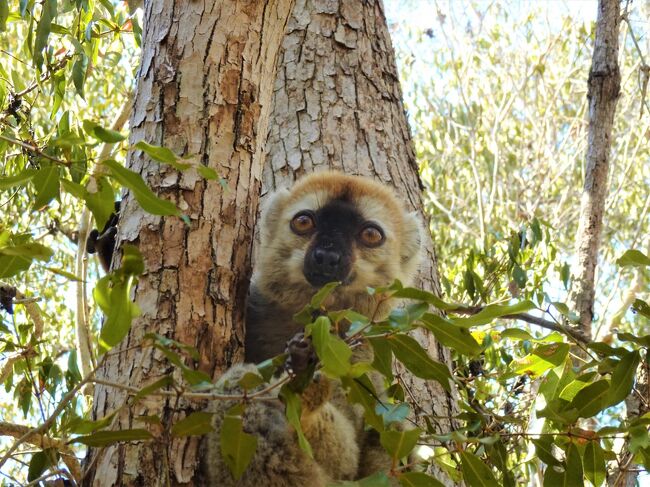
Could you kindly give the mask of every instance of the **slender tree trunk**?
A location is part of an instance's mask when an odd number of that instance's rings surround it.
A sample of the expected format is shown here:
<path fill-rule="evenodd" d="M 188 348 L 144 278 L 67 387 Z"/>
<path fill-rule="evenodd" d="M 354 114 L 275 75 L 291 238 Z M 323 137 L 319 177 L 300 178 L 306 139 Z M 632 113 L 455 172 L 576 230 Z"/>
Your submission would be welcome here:
<path fill-rule="evenodd" d="M 370 176 L 395 187 L 410 208 L 422 213 L 421 187 L 408 124 L 405 113 L 395 60 L 381 0 L 297 0 L 290 20 L 280 56 L 267 148 L 268 153 L 263 175 L 263 194 L 277 187 L 288 187 L 300 175 L 321 169 L 334 168 L 348 173 Z M 419 406 L 416 415 L 426 414 L 436 418 L 449 418 L 455 409 L 454 401 L 437 383 L 420 381 L 405 374 L 410 399 Z M 436 256 L 428 231 L 425 240 L 426 256 L 418 285 L 440 295 Z M 436 359 L 450 364 L 449 354 L 427 334 L 416 336 Z M 451 419 L 437 419 L 437 432 L 449 432 L 452 427 Z M 445 478 L 441 472 L 436 472 L 440 478 Z"/>
<path fill-rule="evenodd" d="M 607 188 L 612 131 L 616 105 L 620 90 L 620 73 L 618 63 L 620 12 L 620 0 L 599 0 L 593 56 L 588 84 L 589 114 L 588 144 L 584 184 L 576 246 L 578 263 L 574 273 L 575 277 L 573 296 L 574 307 L 579 315 L 581 329 L 587 336 L 591 336 L 591 326 L 593 318 L 594 292 L 594 282 Z"/>
<path fill-rule="evenodd" d="M 190 221 L 189 226 L 177 217 L 160 218 L 145 214 L 128 193 L 123 202 L 117 243 L 136 243 L 143 255 L 146 269 L 135 290 L 135 300 L 142 312 L 125 341 L 112 352 L 97 375 L 105 380 L 141 387 L 173 371 L 178 372 L 159 352 L 139 348 L 145 333 L 154 332 L 198 348 L 201 358 L 192 365 L 213 376 L 222 368 L 243 357 L 243 310 L 249 272 L 252 236 L 256 216 L 262 168 L 262 150 L 258 135 L 266 133 L 277 56 L 293 0 L 192 2 L 169 0 L 145 2 L 143 48 L 131 126 L 131 142 L 142 140 L 171 149 L 179 156 L 197 155 L 202 163 L 217 170 L 228 186 L 224 190 L 217 181 L 205 181 L 193 171 L 181 173 L 153 162 L 139 151 L 130 152 L 127 166 L 143 175 L 155 192 L 175 202 Z M 201 404 L 150 397 L 146 400 L 122 409 L 112 425 L 113 429 L 147 428 L 138 417 L 158 415 L 163 423 L 153 442 L 121 444 L 89 452 L 85 484 L 97 486 L 120 485 L 195 485 L 200 437 L 170 438 L 167 427 Z M 96 386 L 93 416 L 102 418 L 126 404 L 126 394 L 112 387 Z"/>

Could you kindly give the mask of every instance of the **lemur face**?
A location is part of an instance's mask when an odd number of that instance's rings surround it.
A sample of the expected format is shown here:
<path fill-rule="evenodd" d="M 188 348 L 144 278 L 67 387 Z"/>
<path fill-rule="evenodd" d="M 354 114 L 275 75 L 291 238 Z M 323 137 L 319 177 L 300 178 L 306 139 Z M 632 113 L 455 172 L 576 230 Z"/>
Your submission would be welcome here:
<path fill-rule="evenodd" d="M 376 287 L 389 284 L 395 279 L 409 282 L 419 263 L 420 237 L 420 226 L 415 216 L 405 211 L 390 189 L 370 179 L 331 172 L 313 174 L 298 181 L 291 190 L 278 192 L 267 205 L 263 215 L 259 258 L 254 279 L 266 295 L 292 301 L 299 294 L 303 300 L 325 284 L 334 281 L 341 281 L 340 293 L 366 293 L 367 287 Z"/>

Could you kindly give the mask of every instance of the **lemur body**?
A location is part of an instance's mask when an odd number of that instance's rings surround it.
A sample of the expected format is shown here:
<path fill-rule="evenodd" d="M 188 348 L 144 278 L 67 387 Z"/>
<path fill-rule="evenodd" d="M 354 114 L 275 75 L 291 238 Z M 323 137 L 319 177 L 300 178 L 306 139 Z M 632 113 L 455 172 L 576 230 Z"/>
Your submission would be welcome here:
<path fill-rule="evenodd" d="M 374 297 L 367 293 L 367 287 L 377 287 L 389 284 L 396 279 L 408 284 L 418 269 L 420 257 L 420 226 L 416 216 L 407 212 L 390 189 L 369 179 L 332 172 L 319 172 L 299 180 L 290 191 L 282 190 L 272 196 L 263 211 L 260 238 L 260 248 L 253 276 L 247 310 L 245 357 L 247 362 L 257 363 L 283 352 L 288 341 L 303 329 L 293 322 L 293 315 L 303 307 L 320 287 L 333 280 L 343 283 L 330 296 L 324 305 L 329 310 L 351 308 L 366 315 L 382 319 L 394 303 L 384 302 L 378 309 Z M 356 479 L 390 466 L 376 436 L 364 433 L 362 409 L 348 405 L 342 386 L 322 377 L 302 394 L 302 428 L 313 449 L 313 460 L 299 448 L 295 433 L 286 421 L 281 403 L 252 402 L 247 405 L 244 417 L 244 430 L 259 437 L 254 458 L 241 479 L 235 482 L 220 456 L 219 428 L 225 411 L 233 405 L 223 401 L 216 405 L 215 432 L 208 437 L 207 471 L 211 485 L 250 487 L 323 487 L 330 481 Z M 224 390 L 239 394 L 237 380 L 245 374 L 256 370 L 254 365 L 239 365 L 228 370 L 219 381 Z M 352 360 L 367 360 L 371 355 L 367 347 L 359 347 Z"/>

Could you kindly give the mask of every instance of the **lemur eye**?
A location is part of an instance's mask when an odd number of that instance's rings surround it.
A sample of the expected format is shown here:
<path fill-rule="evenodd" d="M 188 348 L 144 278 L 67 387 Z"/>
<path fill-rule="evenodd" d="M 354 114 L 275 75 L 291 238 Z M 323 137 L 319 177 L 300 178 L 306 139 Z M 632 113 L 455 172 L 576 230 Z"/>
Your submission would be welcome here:
<path fill-rule="evenodd" d="M 299 235 L 306 235 L 312 232 L 315 228 L 315 221 L 314 217 L 312 213 L 308 211 L 301 211 L 294 216 L 291 221 L 290 226 L 293 232 Z"/>
<path fill-rule="evenodd" d="M 373 248 L 382 245 L 385 239 L 384 234 L 381 228 L 374 224 L 368 224 L 360 231 L 359 238 L 361 243 L 367 247 Z"/>

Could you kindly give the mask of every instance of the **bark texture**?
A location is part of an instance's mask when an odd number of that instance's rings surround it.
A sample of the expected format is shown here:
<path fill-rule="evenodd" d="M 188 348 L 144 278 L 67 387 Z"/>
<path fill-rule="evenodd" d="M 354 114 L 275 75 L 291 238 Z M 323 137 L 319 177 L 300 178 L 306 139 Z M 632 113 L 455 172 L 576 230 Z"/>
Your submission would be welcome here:
<path fill-rule="evenodd" d="M 288 187 L 303 174 L 322 169 L 338 169 L 346 173 L 370 176 L 396 188 L 408 207 L 422 214 L 423 209 L 418 171 L 405 112 L 393 50 L 381 0 L 297 0 L 287 30 L 279 60 L 267 147 L 267 158 L 263 174 L 263 195 L 278 187 Z M 431 415 L 435 418 L 449 418 L 454 410 L 454 402 L 437 383 L 421 381 L 408 376 L 406 380 L 410 397 L 421 409 L 415 413 Z M 418 285 L 439 295 L 440 291 L 436 257 L 431 237 L 425 237 L 425 257 Z M 435 359 L 450 364 L 449 354 L 428 335 L 422 334 L 416 337 Z M 450 419 L 437 419 L 439 432 L 448 432 L 452 427 Z"/>
<path fill-rule="evenodd" d="M 593 319 L 594 283 L 607 189 L 612 130 L 617 101 L 620 90 L 620 72 L 618 64 L 620 13 L 620 0 L 600 0 L 598 4 L 598 12 L 592 63 L 588 83 L 589 115 L 588 144 L 585 173 L 585 179 L 581 201 L 581 208 L 576 245 L 578 263 L 574 273 L 575 278 L 573 296 L 574 307 L 579 315 L 581 329 L 587 336 L 591 336 L 591 326 Z"/>
<path fill-rule="evenodd" d="M 198 348 L 201 358 L 195 363 L 186 362 L 211 375 L 243 357 L 243 310 L 250 265 L 252 230 L 256 216 L 263 158 L 259 135 L 266 134 L 277 56 L 293 0 L 189 2 L 166 0 L 145 2 L 143 49 L 131 124 L 131 143 L 142 140 L 169 148 L 179 156 L 198 155 L 201 163 L 217 170 L 227 186 L 224 190 L 217 181 L 205 181 L 193 170 L 182 173 L 154 162 L 138 150 L 129 154 L 128 166 L 142 175 L 156 193 L 171 200 L 189 217 L 190 225 L 175 217 L 156 217 L 145 213 L 128 193 L 123 202 L 117 243 L 136 243 L 144 257 L 146 269 L 135 290 L 135 301 L 142 311 L 124 342 L 114 350 L 97 376 L 101 379 L 140 387 L 170 373 L 179 374 L 158 350 L 138 348 L 145 333 L 154 332 Z M 127 408 L 125 392 L 112 387 L 96 386 L 93 414 L 99 419 L 122 407 L 113 424 L 113 429 L 148 428 L 138 417 L 158 415 L 164 426 L 152 430 L 157 439 L 150 443 L 118 445 L 92 451 L 88 457 L 85 484 L 97 486 L 124 485 L 196 485 L 199 437 L 171 438 L 167 426 L 204 405 L 179 400 L 150 397 Z"/>

